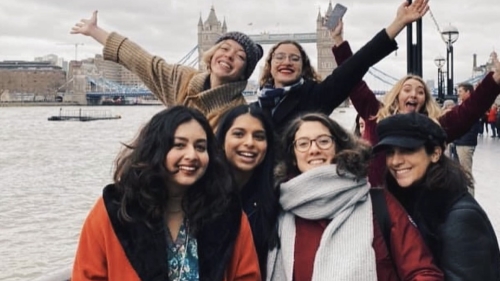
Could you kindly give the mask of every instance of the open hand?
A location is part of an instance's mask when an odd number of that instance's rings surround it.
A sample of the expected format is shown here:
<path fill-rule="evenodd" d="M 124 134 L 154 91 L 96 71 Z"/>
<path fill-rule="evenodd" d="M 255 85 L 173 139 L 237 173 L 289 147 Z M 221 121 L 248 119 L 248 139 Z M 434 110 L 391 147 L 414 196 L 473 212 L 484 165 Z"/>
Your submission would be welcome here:
<path fill-rule="evenodd" d="M 428 2 L 430 0 L 415 0 L 411 5 L 406 1 L 401 4 L 397 11 L 396 19 L 405 25 L 415 21 L 423 17 L 429 9 Z"/>
<path fill-rule="evenodd" d="M 89 19 L 81 19 L 80 22 L 76 23 L 74 27 L 73 26 L 70 32 L 72 34 L 82 34 L 87 36 L 91 36 L 93 31 L 97 29 L 97 11 L 94 11 L 91 18 Z"/>

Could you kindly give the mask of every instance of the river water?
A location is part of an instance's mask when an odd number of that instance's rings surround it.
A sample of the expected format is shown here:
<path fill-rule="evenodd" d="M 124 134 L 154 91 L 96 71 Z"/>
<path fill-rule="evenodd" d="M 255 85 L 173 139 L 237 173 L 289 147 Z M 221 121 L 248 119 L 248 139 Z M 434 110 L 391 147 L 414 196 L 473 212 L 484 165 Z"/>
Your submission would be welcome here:
<path fill-rule="evenodd" d="M 121 147 L 121 142 L 128 142 L 134 137 L 139 128 L 157 112 L 163 109 L 163 106 L 128 106 L 126 107 L 83 107 L 82 110 L 109 110 L 115 114 L 121 115 L 122 119 L 101 121 L 83 122 L 74 121 L 56 122 L 47 121 L 48 117 L 59 114 L 59 107 L 4 107 L 0 109 L 0 280 L 28 280 L 72 264 L 79 233 L 84 219 L 105 185 L 111 182 L 113 169 L 113 162 Z M 78 108 L 64 107 L 63 110 L 78 110 Z"/>
<path fill-rule="evenodd" d="M 113 162 L 121 147 L 121 143 L 130 141 L 136 134 L 141 126 L 145 123 L 157 112 L 164 108 L 160 106 L 128 106 L 124 107 L 82 107 L 82 110 L 108 110 L 115 114 L 121 115 L 121 119 L 115 120 L 84 122 L 47 122 L 48 117 L 59 114 L 59 107 L 0 107 L 0 280 L 30 280 L 64 268 L 71 267 L 83 221 L 105 185 L 111 182 L 113 170 Z M 474 159 L 474 173 L 477 185 L 476 197 L 490 217 L 498 234 L 500 230 L 500 206 L 497 202 L 499 177 L 498 170 L 500 155 L 500 139 L 480 138 Z M 351 108 L 336 110 L 331 117 L 351 130 L 356 111 Z M 63 110 L 78 110 L 79 108 L 64 107 Z"/>

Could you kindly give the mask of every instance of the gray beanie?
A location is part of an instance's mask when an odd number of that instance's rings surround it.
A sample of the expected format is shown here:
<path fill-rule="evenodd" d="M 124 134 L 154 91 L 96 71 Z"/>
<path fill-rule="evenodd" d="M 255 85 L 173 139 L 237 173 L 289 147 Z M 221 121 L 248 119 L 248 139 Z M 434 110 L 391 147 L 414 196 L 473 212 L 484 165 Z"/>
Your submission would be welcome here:
<path fill-rule="evenodd" d="M 234 32 L 230 32 L 223 34 L 218 40 L 217 38 L 216 44 L 224 40 L 230 39 L 235 41 L 239 43 L 243 48 L 246 54 L 246 68 L 244 72 L 245 79 L 248 79 L 252 74 L 256 66 L 258 61 L 262 58 L 263 54 L 263 50 L 261 46 L 257 44 L 247 35 L 240 32 L 232 31 Z"/>

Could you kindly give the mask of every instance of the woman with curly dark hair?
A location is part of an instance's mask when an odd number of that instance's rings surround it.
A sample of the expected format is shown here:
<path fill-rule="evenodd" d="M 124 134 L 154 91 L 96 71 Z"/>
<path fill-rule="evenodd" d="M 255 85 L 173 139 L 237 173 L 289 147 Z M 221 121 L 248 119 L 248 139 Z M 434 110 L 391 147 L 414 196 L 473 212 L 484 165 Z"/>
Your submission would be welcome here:
<path fill-rule="evenodd" d="M 207 120 L 199 111 L 179 106 L 159 112 L 143 127 L 135 141 L 117 157 L 114 183 L 105 187 L 103 193 L 84 223 L 73 269 L 72 280 L 253 280 L 260 280 L 260 272 L 248 220 L 242 212 L 234 182 L 229 174 L 220 173 L 228 168 Z"/>
<path fill-rule="evenodd" d="M 216 136 L 224 151 L 240 191 L 243 208 L 249 220 L 258 256 L 262 274 L 264 276 L 268 251 L 276 246 L 277 241 L 276 228 L 276 221 L 279 207 L 275 190 L 273 186 L 273 175 L 274 153 L 272 146 L 274 142 L 274 135 L 272 125 L 259 107 L 245 105 L 240 105 L 229 111 L 222 119 L 218 126 Z"/>
<path fill-rule="evenodd" d="M 337 123 L 324 114 L 309 113 L 296 119 L 285 129 L 282 146 L 287 152 L 282 167 L 282 173 L 287 178 L 280 183 L 280 201 L 283 211 L 279 217 L 279 228 L 280 246 L 271 251 L 268 257 L 267 280 L 287 280 L 291 281 L 316 280 L 355 280 L 359 281 L 376 280 L 443 280 L 442 274 L 435 265 L 416 228 L 412 225 L 403 209 L 389 193 L 384 190 L 370 190 L 370 186 L 367 182 L 367 171 L 371 153 L 371 148 L 367 143 L 351 135 Z M 376 208 L 375 197 L 383 204 L 386 211 L 390 237 L 385 242 L 382 231 L 375 219 L 385 221 Z"/>
<path fill-rule="evenodd" d="M 487 281 L 500 280 L 500 251 L 494 230 L 485 212 L 468 191 L 468 187 L 473 187 L 472 175 L 461 168 L 459 163 L 443 155 L 447 135 L 437 122 L 422 114 L 415 113 L 393 115 L 380 121 L 377 126 L 377 133 L 380 139 L 373 152 L 384 152 L 387 166 L 386 181 L 387 189 L 398 199 L 417 225 L 427 245 L 433 254 L 439 267 L 443 270 L 446 280 L 455 281 L 482 280 Z"/>

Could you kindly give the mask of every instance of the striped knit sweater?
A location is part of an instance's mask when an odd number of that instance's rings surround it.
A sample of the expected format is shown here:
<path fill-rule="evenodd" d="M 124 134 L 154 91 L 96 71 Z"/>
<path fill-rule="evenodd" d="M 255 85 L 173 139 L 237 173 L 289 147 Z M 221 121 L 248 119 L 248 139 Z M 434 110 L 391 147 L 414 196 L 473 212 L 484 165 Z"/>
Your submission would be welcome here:
<path fill-rule="evenodd" d="M 165 106 L 182 105 L 198 109 L 206 116 L 214 130 L 221 116 L 228 110 L 238 105 L 247 103 L 242 94 L 247 84 L 247 81 L 238 81 L 205 90 L 204 85 L 209 76 L 209 72 L 201 72 L 193 68 L 178 64 L 167 64 L 164 59 L 150 54 L 135 43 L 114 32 L 109 35 L 103 51 L 104 59 L 119 63 L 138 76 L 152 92 Z"/>

